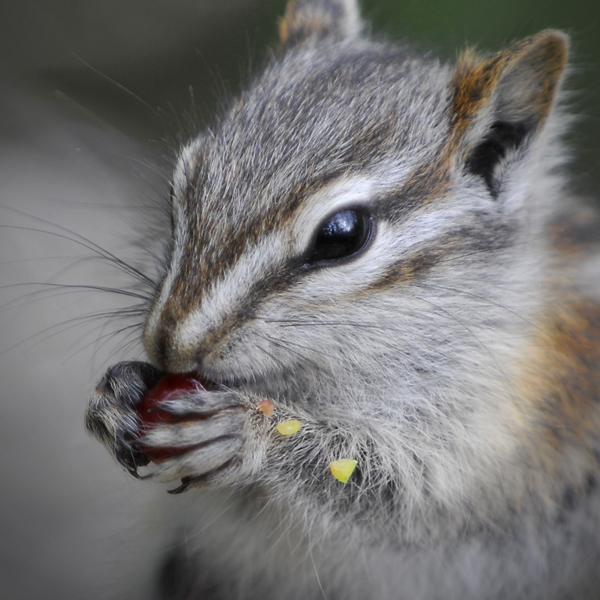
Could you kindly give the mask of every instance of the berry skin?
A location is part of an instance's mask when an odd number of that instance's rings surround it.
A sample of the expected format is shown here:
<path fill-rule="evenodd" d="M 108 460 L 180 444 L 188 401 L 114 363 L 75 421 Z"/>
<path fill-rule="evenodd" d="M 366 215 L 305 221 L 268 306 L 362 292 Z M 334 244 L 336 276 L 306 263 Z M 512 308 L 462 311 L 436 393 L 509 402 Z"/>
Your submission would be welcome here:
<path fill-rule="evenodd" d="M 158 381 L 145 395 L 140 402 L 136 410 L 140 421 L 140 429 L 143 436 L 156 426 L 167 424 L 174 424 L 185 420 L 179 415 L 161 409 L 161 404 L 184 394 L 200 391 L 205 391 L 206 387 L 202 383 L 193 373 L 175 373 L 167 375 Z M 189 449 L 185 447 L 153 447 L 141 444 L 141 449 L 152 462 L 158 463 L 185 453 Z"/>

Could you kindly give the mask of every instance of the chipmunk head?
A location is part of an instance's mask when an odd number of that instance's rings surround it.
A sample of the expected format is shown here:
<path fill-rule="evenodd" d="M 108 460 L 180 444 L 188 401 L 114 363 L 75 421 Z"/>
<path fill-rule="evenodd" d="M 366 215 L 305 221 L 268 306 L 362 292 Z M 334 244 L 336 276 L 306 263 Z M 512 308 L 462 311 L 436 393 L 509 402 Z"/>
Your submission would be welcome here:
<path fill-rule="evenodd" d="M 351 394 L 402 395 L 436 394 L 463 367 L 464 382 L 495 369 L 514 332 L 515 310 L 527 316 L 527 307 L 515 303 L 538 279 L 540 256 L 529 257 L 537 243 L 523 244 L 541 230 L 545 205 L 557 194 L 557 181 L 550 175 L 560 158 L 548 142 L 558 129 L 549 119 L 565 65 L 567 43 L 563 33 L 544 31 L 483 60 L 467 52 L 453 68 L 403 48 L 363 38 L 355 0 L 292 0 L 281 25 L 280 44 L 267 68 L 210 129 L 190 142 L 181 152 L 173 181 L 173 241 L 166 274 L 155 297 L 145 329 L 145 345 L 153 364 L 167 371 L 197 371 L 210 379 L 282 393 L 293 387 L 300 395 L 325 396 L 333 386 Z"/>

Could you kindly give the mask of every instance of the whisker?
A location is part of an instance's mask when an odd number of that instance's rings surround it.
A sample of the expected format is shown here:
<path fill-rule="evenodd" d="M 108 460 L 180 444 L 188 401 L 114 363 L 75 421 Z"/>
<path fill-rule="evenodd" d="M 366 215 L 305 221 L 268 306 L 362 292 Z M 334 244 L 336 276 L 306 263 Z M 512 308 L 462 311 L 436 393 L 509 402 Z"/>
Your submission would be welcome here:
<path fill-rule="evenodd" d="M 350 321 L 307 321 L 299 319 L 298 320 L 292 319 L 263 319 L 264 322 L 280 324 L 281 327 L 317 326 L 337 326 L 360 327 L 376 329 L 380 329 L 405 333 L 405 331 L 394 327 L 363 323 L 358 323 Z"/>
<path fill-rule="evenodd" d="M 112 293 L 140 299 L 146 301 L 150 301 L 151 297 L 141 293 L 130 290 L 105 286 L 70 284 L 43 282 L 25 282 L 21 283 L 8 284 L 0 286 L 0 289 L 7 289 L 26 286 L 32 286 L 45 287 L 59 289 L 65 289 L 83 291 L 99 291 Z"/>
<path fill-rule="evenodd" d="M 74 57 L 92 71 L 129 95 L 138 101 L 152 112 L 160 121 L 164 123 L 166 122 L 163 116 L 140 97 L 130 90 L 115 80 L 91 65 L 75 54 L 73 54 Z"/>
<path fill-rule="evenodd" d="M 10 207 L 2 207 L 6 209 L 34 220 L 56 228 L 69 234 L 65 235 L 54 231 L 50 231 L 33 227 L 10 225 L 0 225 L 0 227 L 9 229 L 25 231 L 30 231 L 47 235 L 66 240 L 89 250 L 99 257 L 109 261 L 112 264 L 118 267 L 125 273 L 133 276 L 137 279 L 144 283 L 154 287 L 157 283 L 141 271 L 82 235 L 56 223 L 27 213 L 18 209 Z"/>
<path fill-rule="evenodd" d="M 262 346 L 258 346 L 261 351 L 265 354 L 272 358 L 275 362 L 281 366 L 284 366 L 284 362 L 271 352 L 266 349 Z M 263 337 L 263 339 L 266 339 L 264 335 L 259 337 Z M 266 341 L 270 341 L 272 340 L 268 340 Z"/>
<path fill-rule="evenodd" d="M 526 246 L 536 241 L 547 239 L 545 235 L 537 235 L 537 236 L 533 236 L 525 240 L 518 242 L 511 241 L 493 247 L 492 250 L 478 249 L 471 251 L 461 253 L 439 259 L 438 263 L 448 263 L 457 260 L 474 256 L 478 256 L 483 253 L 493 252 L 501 250 L 505 250 L 514 248 L 518 248 L 522 246 Z"/>
<path fill-rule="evenodd" d="M 495 357 L 487 347 L 469 327 L 457 317 L 445 309 L 439 306 L 434 303 L 418 296 L 413 297 L 430 305 L 461 325 L 477 342 L 486 352 L 495 363 L 499 371 L 508 382 L 509 380 L 504 371 Z"/>
<path fill-rule="evenodd" d="M 528 325 L 545 335 L 553 341 L 561 346 L 566 347 L 562 342 L 540 327 L 530 320 L 524 317 L 510 308 L 484 296 L 455 288 L 449 287 L 426 283 L 419 283 L 418 287 L 423 288 L 442 289 L 481 300 L 504 310 L 515 316 Z"/>
<path fill-rule="evenodd" d="M 271 343 L 284 349 L 285 350 L 295 354 L 299 357 L 304 361 L 310 362 L 318 371 L 322 370 L 322 367 L 312 359 L 293 349 L 288 347 L 286 342 L 279 341 L 266 334 L 262 333 L 256 333 L 256 335 L 265 339 Z"/>
<path fill-rule="evenodd" d="M 133 156 L 115 152 L 104 152 L 103 154 L 110 156 L 122 158 L 131 163 L 133 169 L 133 163 L 140 165 L 151 171 L 153 175 L 158 175 L 164 184 L 169 185 L 171 184 L 171 177 L 164 172 L 158 165 L 153 164 L 149 161 Z M 142 170 L 136 169 L 137 176 L 143 177 L 145 182 L 153 183 L 144 176 Z M 147 205 L 144 205 L 143 209 L 147 209 Z"/>
<path fill-rule="evenodd" d="M 361 328 L 388 331 L 400 333 L 406 335 L 406 329 L 378 324 L 360 323 L 352 321 L 310 321 L 287 319 L 263 319 L 263 321 L 278 324 L 282 327 L 317 327 L 321 326 L 347 328 Z M 384 343 L 390 348 L 397 352 L 401 353 L 406 361 L 416 367 L 421 367 L 420 363 L 412 359 L 411 353 L 396 345 L 390 340 L 379 338 L 379 344 Z M 424 343 L 430 350 L 445 358 L 447 355 L 438 344 L 431 343 L 425 338 Z"/>
<path fill-rule="evenodd" d="M 34 345 L 40 344 L 58 334 L 99 321 L 105 321 L 104 327 L 116 319 L 128 318 L 145 316 L 147 312 L 144 305 L 135 305 L 119 309 L 97 312 L 70 318 L 51 325 L 25 338 L 1 351 L 0 355 L 11 351 L 29 342 L 36 340 Z M 130 327 L 142 327 L 141 321 Z"/>
<path fill-rule="evenodd" d="M 94 340 L 88 343 L 81 347 L 81 350 L 87 349 L 89 347 L 98 344 L 98 349 L 100 349 L 112 338 L 121 334 L 125 332 L 133 333 L 132 329 L 133 330 L 138 330 L 142 328 L 142 323 L 135 323 L 120 328 L 116 330 L 96 336 Z M 133 342 L 141 339 L 140 334 L 133 340 L 126 343 L 130 344 Z"/>
<path fill-rule="evenodd" d="M 119 345 L 115 350 L 115 353 L 122 355 L 124 355 L 126 350 L 129 352 L 131 347 L 137 346 L 138 352 L 132 357 L 129 359 L 138 360 L 143 356 L 143 350 L 141 350 L 143 343 L 142 341 L 143 339 L 142 335 L 138 335 L 132 339 Z"/>
<path fill-rule="evenodd" d="M 311 352 L 316 352 L 325 356 L 329 357 L 330 355 L 327 353 L 319 350 L 315 348 L 310 347 L 304 344 L 290 340 L 285 340 L 285 342 L 279 340 L 283 343 L 293 345 L 302 348 Z M 270 337 L 268 338 L 272 341 L 277 341 L 275 340 L 269 336 Z"/>

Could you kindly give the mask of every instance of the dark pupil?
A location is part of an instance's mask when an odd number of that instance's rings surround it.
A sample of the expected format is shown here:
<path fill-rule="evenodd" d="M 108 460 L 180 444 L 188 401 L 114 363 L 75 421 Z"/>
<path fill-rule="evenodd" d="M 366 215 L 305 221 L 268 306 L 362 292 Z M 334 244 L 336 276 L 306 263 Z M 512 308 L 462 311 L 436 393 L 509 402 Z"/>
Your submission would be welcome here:
<path fill-rule="evenodd" d="M 313 255 L 310 262 L 325 260 L 338 259 L 350 256 L 359 250 L 364 245 L 368 232 L 368 216 L 350 209 L 336 214 L 324 223 L 317 235 Z"/>

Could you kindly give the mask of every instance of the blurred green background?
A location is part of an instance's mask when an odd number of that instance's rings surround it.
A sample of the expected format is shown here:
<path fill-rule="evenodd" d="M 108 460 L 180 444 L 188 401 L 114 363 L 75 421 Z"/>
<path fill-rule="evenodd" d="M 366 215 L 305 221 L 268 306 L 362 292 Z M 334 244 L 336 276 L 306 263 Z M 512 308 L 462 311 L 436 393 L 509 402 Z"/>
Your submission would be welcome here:
<path fill-rule="evenodd" d="M 219 98 L 236 91 L 252 70 L 257 71 L 277 33 L 277 23 L 287 0 L 106 0 L 102 2 L 29 0 L 0 3 L 0 66 L 6 78 L 81 115 L 87 112 L 143 143 L 152 145 L 192 134 L 186 115 L 193 114 L 194 122 L 205 122 L 214 111 Z M 571 99 L 573 110 L 581 117 L 571 140 L 576 151 L 574 165 L 579 189 L 593 196 L 600 187 L 600 2 L 588 0 L 362 0 L 362 10 L 374 31 L 394 39 L 405 39 L 450 61 L 466 44 L 476 45 L 483 51 L 494 51 L 509 42 L 548 27 L 561 28 L 572 35 L 572 75 L 567 86 L 574 92 Z M 159 117 L 143 103 L 159 111 Z"/>

